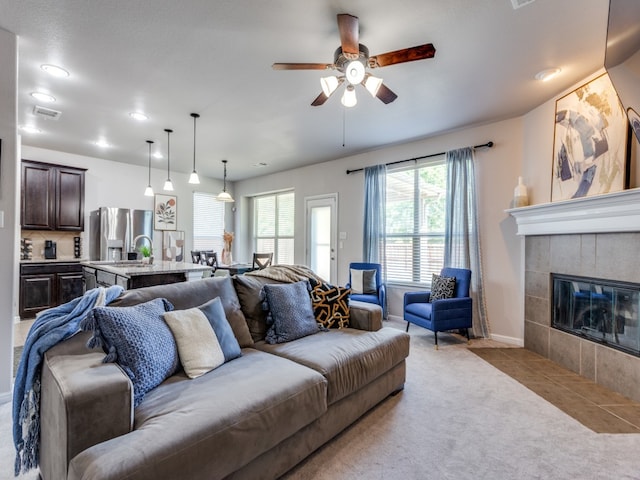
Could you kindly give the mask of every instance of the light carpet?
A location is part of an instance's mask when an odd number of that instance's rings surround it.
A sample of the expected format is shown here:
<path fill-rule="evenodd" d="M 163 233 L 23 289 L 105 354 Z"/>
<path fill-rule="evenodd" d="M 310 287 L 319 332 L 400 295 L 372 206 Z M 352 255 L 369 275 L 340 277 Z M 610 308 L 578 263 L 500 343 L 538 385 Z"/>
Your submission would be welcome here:
<path fill-rule="evenodd" d="M 433 333 L 413 326 L 411 330 L 411 353 L 407 361 L 407 379 L 404 391 L 386 400 L 356 423 L 285 476 L 286 480 L 387 479 L 492 479 L 640 479 L 640 434 L 596 434 L 512 378 L 493 367 L 468 350 L 459 337 L 441 334 L 439 351 L 433 348 Z M 13 478 L 13 449 L 11 439 L 10 404 L 0 405 L 0 479 Z M 404 329 L 404 322 L 390 320 L 386 325 Z M 18 478 L 33 480 L 38 476 L 34 473 Z"/>

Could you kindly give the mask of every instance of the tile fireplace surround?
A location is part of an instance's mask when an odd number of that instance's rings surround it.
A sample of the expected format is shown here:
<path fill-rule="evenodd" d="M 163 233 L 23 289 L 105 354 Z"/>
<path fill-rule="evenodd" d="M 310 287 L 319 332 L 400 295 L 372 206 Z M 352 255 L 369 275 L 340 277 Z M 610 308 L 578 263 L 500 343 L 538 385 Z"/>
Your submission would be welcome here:
<path fill-rule="evenodd" d="M 564 332 L 551 327 L 551 273 L 590 277 L 636 283 L 640 283 L 640 188 L 606 195 L 507 210 L 517 221 L 519 235 L 525 235 L 525 315 L 524 344 L 526 348 L 544 356 L 577 373 L 630 398 L 640 402 L 640 358 Z"/>

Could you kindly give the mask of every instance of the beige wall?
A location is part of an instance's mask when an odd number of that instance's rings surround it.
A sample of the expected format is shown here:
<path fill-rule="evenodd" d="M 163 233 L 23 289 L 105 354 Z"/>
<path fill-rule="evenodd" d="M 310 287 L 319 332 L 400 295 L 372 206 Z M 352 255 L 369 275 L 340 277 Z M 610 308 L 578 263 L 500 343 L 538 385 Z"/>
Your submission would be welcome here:
<path fill-rule="evenodd" d="M 0 227 L 0 263 L 3 267 L 0 276 L 0 403 L 10 400 L 13 358 L 12 342 L 14 302 L 17 297 L 17 264 L 15 260 L 18 254 L 17 201 L 17 147 L 18 143 L 17 134 L 17 40 L 14 34 L 0 29 L 0 61 L 2 65 L 0 69 L 0 138 L 2 142 L 0 153 L 0 210 L 4 217 L 4 226 Z"/>

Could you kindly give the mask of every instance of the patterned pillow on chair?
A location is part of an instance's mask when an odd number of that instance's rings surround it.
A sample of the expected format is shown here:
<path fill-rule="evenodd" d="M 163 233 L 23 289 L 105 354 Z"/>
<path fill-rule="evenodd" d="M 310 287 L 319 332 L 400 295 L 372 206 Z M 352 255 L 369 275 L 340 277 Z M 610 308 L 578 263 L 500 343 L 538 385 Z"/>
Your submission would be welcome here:
<path fill-rule="evenodd" d="M 447 277 L 435 274 L 432 274 L 432 282 L 430 300 L 431 302 L 442 299 L 453 298 L 455 287 L 456 277 Z"/>
<path fill-rule="evenodd" d="M 349 304 L 350 289 L 343 287 L 311 281 L 313 287 L 310 293 L 315 317 L 317 322 L 328 328 L 345 328 L 349 326 L 350 313 Z"/>

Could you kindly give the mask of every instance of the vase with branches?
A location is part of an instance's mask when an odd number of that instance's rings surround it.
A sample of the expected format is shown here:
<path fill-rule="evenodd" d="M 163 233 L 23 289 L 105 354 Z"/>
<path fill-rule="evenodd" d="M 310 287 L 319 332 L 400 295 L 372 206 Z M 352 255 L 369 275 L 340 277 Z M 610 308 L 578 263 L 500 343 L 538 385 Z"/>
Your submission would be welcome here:
<path fill-rule="evenodd" d="M 234 239 L 234 233 L 230 232 L 224 231 L 223 238 L 223 242 L 224 244 L 222 252 L 222 264 L 227 265 L 232 265 L 232 243 Z"/>

